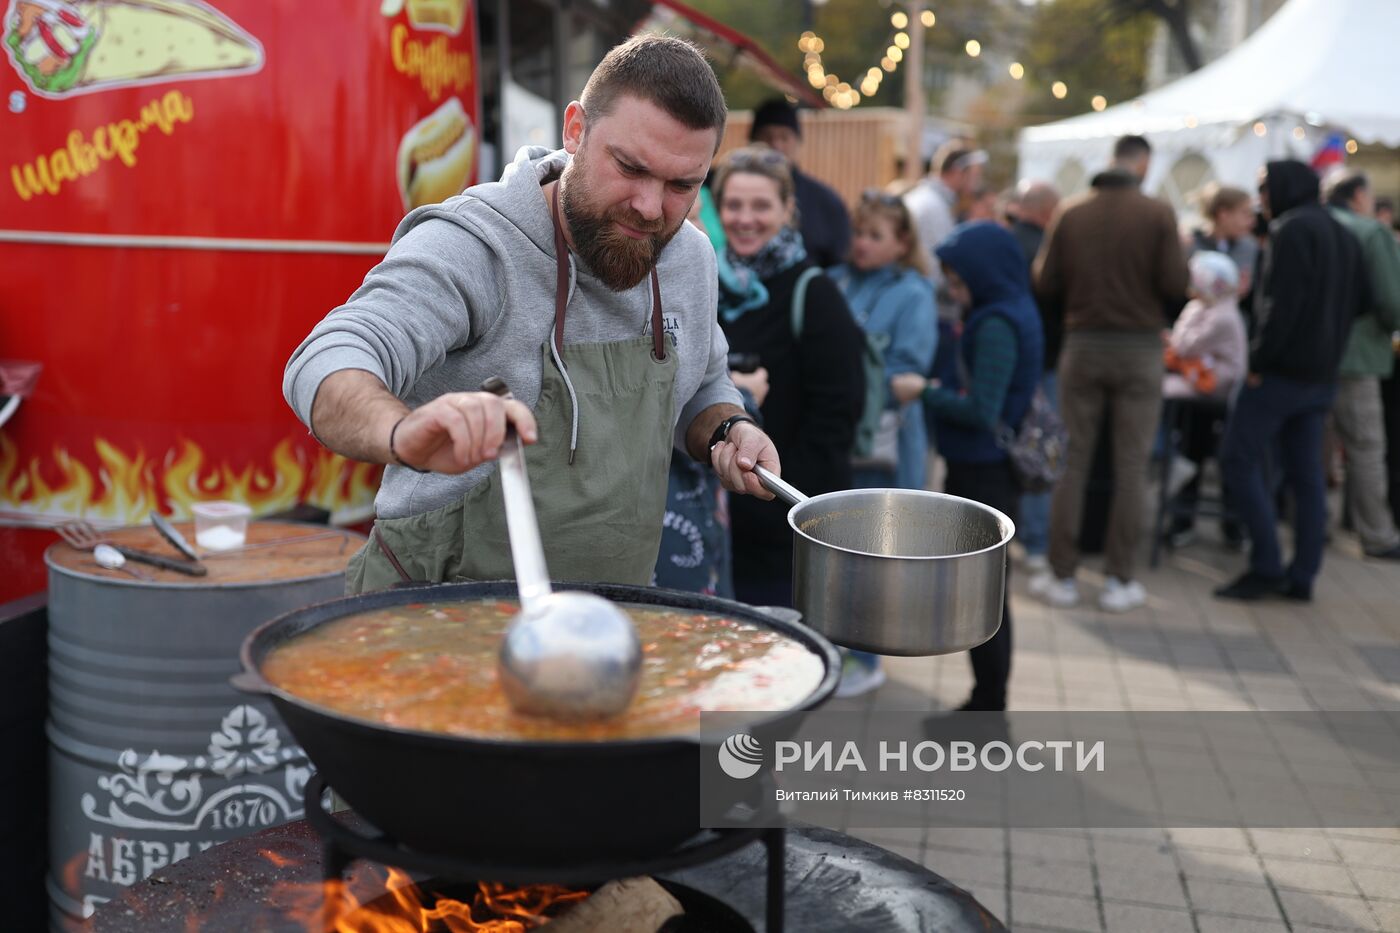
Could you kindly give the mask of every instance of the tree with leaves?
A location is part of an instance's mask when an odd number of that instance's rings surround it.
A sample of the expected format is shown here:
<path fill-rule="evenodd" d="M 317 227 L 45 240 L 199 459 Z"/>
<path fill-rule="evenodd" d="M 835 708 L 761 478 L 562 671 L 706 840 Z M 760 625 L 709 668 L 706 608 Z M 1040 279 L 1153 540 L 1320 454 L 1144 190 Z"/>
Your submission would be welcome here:
<path fill-rule="evenodd" d="M 1191 30 L 1193 10 L 1191 0 L 1106 0 L 1112 11 L 1112 18 L 1122 23 L 1145 14 L 1161 20 L 1169 30 L 1173 43 L 1189 71 L 1194 71 L 1202 67 L 1203 62 L 1201 54 Z"/>
<path fill-rule="evenodd" d="M 1029 93 L 1022 108 L 1024 122 L 1038 123 L 1086 112 L 1094 95 L 1102 94 L 1109 102 L 1121 102 L 1142 93 L 1147 69 L 1147 55 L 1155 24 L 1150 16 L 1142 12 L 1126 17 L 1117 9 L 1118 0 L 1050 0 L 1037 6 L 1025 58 Z M 1055 98 L 1050 90 L 1055 81 L 1065 82 L 1069 93 L 1062 99 Z"/>
<path fill-rule="evenodd" d="M 796 43 L 804 29 L 810 28 L 826 42 L 821 58 L 825 71 L 856 87 L 870 68 L 879 66 L 896 33 L 890 16 L 899 9 L 908 12 L 913 4 L 899 0 L 830 0 L 817 6 L 801 0 L 692 0 L 693 7 L 752 37 L 774 55 L 776 60 L 800 78 L 805 77 L 804 58 Z M 1006 34 L 1021 42 L 1013 19 L 1024 15 L 1019 0 L 933 0 L 918 7 L 936 10 L 937 24 L 926 33 L 926 89 L 931 108 L 937 109 L 941 92 L 952 74 L 977 71 L 981 64 L 965 55 L 966 40 Z M 731 108 L 749 108 L 776 92 L 750 73 L 725 68 L 722 52 L 716 51 L 721 83 Z M 904 62 L 894 73 L 885 73 L 877 94 L 865 104 L 903 107 Z"/>
<path fill-rule="evenodd" d="M 987 84 L 986 100 L 974 108 L 997 129 L 1055 119 L 1085 112 L 1096 94 L 1115 104 L 1143 92 L 1149 47 L 1159 23 L 1165 24 L 1183 61 L 1195 69 L 1202 59 L 1192 32 L 1192 21 L 1211 12 L 1198 0 L 1041 0 L 1032 6 L 1016 0 L 937 0 L 926 5 L 936 13 L 936 25 L 926 32 L 924 84 L 930 112 L 943 112 L 943 94 L 958 75 L 971 75 Z M 805 75 L 797 40 L 809 25 L 826 43 L 821 57 L 825 70 L 856 87 L 869 68 L 878 65 L 894 35 L 890 14 L 915 6 L 903 0 L 830 0 L 818 5 L 805 0 L 691 0 L 696 8 L 753 37 L 799 78 Z M 736 109 L 751 107 L 776 92 L 749 72 L 725 68 L 721 52 L 717 62 L 729 105 Z M 886 73 L 876 96 L 862 100 L 866 105 L 903 106 L 903 65 L 892 74 Z M 1022 62 L 1025 67 L 1025 83 L 1010 83 L 1003 64 L 992 66 L 989 60 Z M 985 51 L 980 59 L 966 55 L 967 40 L 977 38 Z M 1065 82 L 1069 91 L 1063 99 L 1051 94 L 1054 82 Z"/>

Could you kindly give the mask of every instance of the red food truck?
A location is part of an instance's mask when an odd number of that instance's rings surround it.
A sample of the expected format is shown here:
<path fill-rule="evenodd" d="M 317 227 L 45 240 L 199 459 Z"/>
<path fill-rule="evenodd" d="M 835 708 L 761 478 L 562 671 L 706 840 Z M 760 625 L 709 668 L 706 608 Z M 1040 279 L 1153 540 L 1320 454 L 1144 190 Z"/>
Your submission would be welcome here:
<path fill-rule="evenodd" d="M 451 196 L 476 179 L 479 151 L 476 16 L 470 0 L 387 0 L 371 3 L 268 3 L 250 0 L 2 0 L 0 92 L 7 132 L 0 134 L 0 237 L 4 242 L 0 359 L 36 361 L 43 369 L 0 433 L 0 603 L 43 587 L 42 551 L 56 522 L 79 517 L 99 526 L 143 522 L 151 510 L 186 518 L 194 501 L 232 498 L 265 515 L 308 502 L 347 522 L 368 516 L 378 468 L 346 461 L 321 448 L 292 416 L 280 394 L 280 367 L 314 322 L 345 299 L 379 257 L 404 210 Z"/>

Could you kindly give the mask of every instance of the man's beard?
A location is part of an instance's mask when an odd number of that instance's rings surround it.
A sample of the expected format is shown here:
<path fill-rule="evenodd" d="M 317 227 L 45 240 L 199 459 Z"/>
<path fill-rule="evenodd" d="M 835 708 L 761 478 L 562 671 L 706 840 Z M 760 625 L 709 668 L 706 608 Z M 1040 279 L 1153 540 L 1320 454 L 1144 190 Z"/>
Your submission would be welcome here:
<path fill-rule="evenodd" d="M 587 267 L 611 290 L 621 292 L 635 287 L 652 271 L 662 251 L 679 230 L 679 225 L 669 232 L 664 229 L 664 218 L 649 222 L 623 204 L 598 213 L 591 206 L 579 154 L 575 154 L 562 176 L 560 186 L 560 204 L 574 242 L 574 248 Z M 627 235 L 615 226 L 618 222 L 649 235 L 639 240 Z"/>

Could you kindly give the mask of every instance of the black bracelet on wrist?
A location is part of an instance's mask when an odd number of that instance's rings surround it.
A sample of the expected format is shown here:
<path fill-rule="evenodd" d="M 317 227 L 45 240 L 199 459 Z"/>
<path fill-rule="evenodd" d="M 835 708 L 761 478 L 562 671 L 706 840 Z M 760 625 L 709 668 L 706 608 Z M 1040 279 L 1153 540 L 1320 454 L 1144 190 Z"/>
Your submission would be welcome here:
<path fill-rule="evenodd" d="M 403 415 L 395 424 L 391 429 L 389 440 L 389 452 L 391 457 L 395 463 L 414 472 L 421 474 L 425 474 L 431 472 L 428 470 L 420 469 L 409 464 L 400 457 L 396 452 L 394 442 L 397 429 L 400 425 L 407 415 Z"/>
<path fill-rule="evenodd" d="M 708 449 L 712 449 L 718 444 L 726 440 L 729 433 L 736 424 L 745 422 L 757 425 L 755 419 L 743 414 L 737 414 L 724 419 L 717 427 L 711 436 L 708 445 Z"/>

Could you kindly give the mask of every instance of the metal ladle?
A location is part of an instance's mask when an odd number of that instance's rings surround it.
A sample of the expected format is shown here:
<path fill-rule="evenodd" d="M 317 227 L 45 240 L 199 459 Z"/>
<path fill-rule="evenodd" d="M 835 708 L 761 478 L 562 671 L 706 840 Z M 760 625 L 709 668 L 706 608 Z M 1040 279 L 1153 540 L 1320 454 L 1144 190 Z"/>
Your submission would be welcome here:
<path fill-rule="evenodd" d="M 617 714 L 629 705 L 639 683 L 642 655 L 640 642 L 630 618 L 615 604 L 594 594 L 551 590 L 521 443 L 513 427 L 509 427 L 499 455 L 499 469 L 511 550 L 522 608 L 505 634 L 498 656 L 498 675 L 509 703 L 520 712 L 562 719 L 597 719 Z M 482 390 L 511 399 L 507 385 L 496 376 L 482 384 Z"/>

